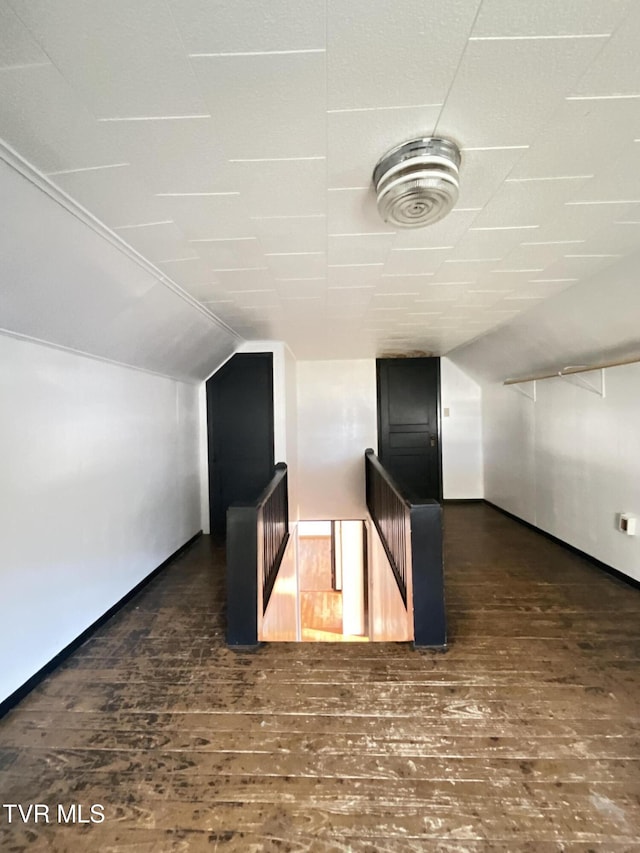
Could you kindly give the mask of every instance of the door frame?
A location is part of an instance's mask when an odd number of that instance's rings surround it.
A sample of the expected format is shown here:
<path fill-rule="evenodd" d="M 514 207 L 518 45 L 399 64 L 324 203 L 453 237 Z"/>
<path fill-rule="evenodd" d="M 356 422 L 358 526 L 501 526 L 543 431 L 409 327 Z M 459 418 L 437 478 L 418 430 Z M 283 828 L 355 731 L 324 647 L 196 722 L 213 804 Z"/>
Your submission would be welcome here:
<path fill-rule="evenodd" d="M 209 508 L 209 527 L 211 535 L 215 535 L 215 527 L 213 523 L 214 500 L 215 464 L 215 452 L 216 448 L 215 429 L 216 413 L 212 398 L 213 396 L 211 383 L 230 369 L 234 360 L 241 360 L 245 361 L 259 359 L 269 361 L 271 373 L 270 396 L 270 416 L 268 420 L 269 430 L 268 440 L 271 450 L 271 457 L 275 466 L 275 439 L 274 376 L 274 362 L 273 353 L 269 351 L 260 351 L 262 352 L 235 353 L 216 371 L 205 381 L 206 411 L 207 454 L 207 479 Z"/>
<path fill-rule="evenodd" d="M 442 421 L 441 398 L 441 360 L 439 356 L 419 356 L 415 357 L 398 357 L 398 361 L 425 359 L 436 362 L 436 415 L 437 469 L 438 482 L 437 487 L 437 499 L 441 504 L 443 500 L 443 474 L 442 451 Z M 381 362 L 392 360 L 392 358 L 376 358 L 376 404 L 377 426 L 377 454 L 380 458 L 380 438 L 382 434 L 381 391 L 381 381 L 380 376 Z"/>

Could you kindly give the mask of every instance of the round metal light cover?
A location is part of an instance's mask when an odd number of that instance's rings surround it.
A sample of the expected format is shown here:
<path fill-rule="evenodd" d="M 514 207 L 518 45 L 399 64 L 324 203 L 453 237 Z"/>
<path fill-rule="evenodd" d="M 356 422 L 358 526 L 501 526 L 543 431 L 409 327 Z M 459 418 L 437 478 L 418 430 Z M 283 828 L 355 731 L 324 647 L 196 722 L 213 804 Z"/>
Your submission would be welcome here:
<path fill-rule="evenodd" d="M 459 181 L 460 152 L 456 144 L 444 138 L 426 137 L 408 141 L 388 151 L 378 162 L 373 173 L 373 182 L 377 195 L 377 206 L 383 220 L 399 228 L 417 228 L 432 224 L 443 218 L 453 207 L 458 199 Z"/>

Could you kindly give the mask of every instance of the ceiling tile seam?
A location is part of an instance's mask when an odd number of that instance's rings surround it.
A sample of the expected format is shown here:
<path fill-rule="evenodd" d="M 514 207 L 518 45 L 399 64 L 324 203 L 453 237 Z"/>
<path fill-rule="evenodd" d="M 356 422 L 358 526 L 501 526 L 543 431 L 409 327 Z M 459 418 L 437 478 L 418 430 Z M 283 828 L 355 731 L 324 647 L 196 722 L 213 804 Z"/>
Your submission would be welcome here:
<path fill-rule="evenodd" d="M 279 215 L 272 215 L 252 216 L 248 217 L 252 220 L 269 220 L 292 219 L 305 219 L 326 218 L 326 214 L 283 214 Z"/>
<path fill-rule="evenodd" d="M 182 33 L 177 23 L 170 3 L 165 0 L 165 4 L 168 8 L 175 31 L 185 54 L 187 64 L 194 83 L 195 90 L 198 94 L 199 100 L 206 108 L 206 99 L 202 90 L 201 82 L 196 72 L 189 52 L 183 38 Z M 250 205 L 248 210 L 239 191 L 235 196 L 240 198 L 246 216 L 248 217 L 250 212 Z M 264 255 L 264 246 L 258 238 L 258 235 L 254 233 L 254 235 Z M 227 163 L 231 162 L 227 156 L 226 159 Z"/>
<path fill-rule="evenodd" d="M 204 244 L 213 243 L 240 242 L 253 241 L 259 242 L 258 236 L 245 236 L 241 237 L 210 238 L 191 238 L 186 241 L 191 244 L 206 243 Z"/>
<path fill-rule="evenodd" d="M 428 272 L 408 273 L 382 273 L 381 278 L 399 278 L 422 277 L 430 277 L 436 274 L 433 270 Z"/>
<path fill-rule="evenodd" d="M 420 293 L 417 291 L 415 292 L 404 292 L 378 293 L 374 294 L 374 298 L 387 298 L 410 297 L 419 297 Z"/>
<path fill-rule="evenodd" d="M 307 49 L 281 50 L 263 51 L 244 51 L 187 53 L 188 58 L 231 58 L 242 57 L 265 56 L 288 55 L 321 54 L 326 54 L 326 48 L 309 48 Z"/>
<path fill-rule="evenodd" d="M 276 157 L 254 158 L 230 158 L 226 161 L 229 163 L 260 163 L 283 162 L 321 161 L 326 160 L 326 156 L 291 156 L 289 157 Z"/>
<path fill-rule="evenodd" d="M 227 290 L 226 292 L 231 295 L 242 295 L 258 293 L 277 293 L 276 289 L 272 288 L 256 288 L 252 289 Z"/>
<path fill-rule="evenodd" d="M 414 247 L 400 247 L 391 249 L 394 252 L 420 252 L 437 251 L 452 250 L 456 247 L 453 245 L 447 245 L 443 246 Z"/>
<path fill-rule="evenodd" d="M 131 230 L 141 228 L 151 227 L 170 224 L 175 224 L 175 220 L 162 220 L 160 221 L 151 222 L 145 223 L 139 223 L 116 226 L 112 226 L 112 230 L 116 231 L 123 230 Z"/>
<path fill-rule="evenodd" d="M 444 263 L 476 263 L 495 262 L 499 262 L 504 259 L 501 257 L 492 257 L 488 258 L 471 258 L 449 259 L 445 260 Z"/>
<path fill-rule="evenodd" d="M 238 197 L 242 194 L 237 191 L 220 191 L 218 192 L 174 192 L 154 193 L 155 197 L 181 198 L 186 197 Z"/>
<path fill-rule="evenodd" d="M 116 116 L 110 117 L 98 117 L 92 110 L 90 103 L 86 102 L 82 94 L 71 81 L 69 81 L 57 64 L 48 53 L 44 46 L 15 9 L 12 5 L 11 11 L 24 27 L 45 55 L 49 59 L 49 63 L 37 63 L 38 66 L 51 65 L 74 94 L 80 104 L 82 104 L 87 113 L 97 122 L 106 122 L 152 120 L 173 120 L 203 118 L 211 118 L 210 114 L 200 114 L 173 116 L 152 116 L 120 117 Z M 198 89 L 200 100 L 204 103 L 201 94 Z M 191 65 L 186 59 L 186 65 Z"/>
<path fill-rule="evenodd" d="M 530 146 L 525 144 L 520 144 L 518 145 L 508 145 L 486 146 L 463 146 L 459 148 L 462 153 L 470 151 L 490 151 L 513 150 L 524 150 L 529 149 Z"/>
<path fill-rule="evenodd" d="M 87 113 L 89 117 L 96 121 L 97 117 L 93 111 L 76 88 L 66 77 L 50 55 L 35 33 L 30 28 L 13 5 L 7 5 L 11 13 L 21 24 L 49 61 L 50 65 L 64 82 L 71 92 Z M 4 141 L 0 139 L 0 143 Z"/>
<path fill-rule="evenodd" d="M 349 108 L 333 109 L 327 109 L 327 114 L 357 113 L 364 112 L 374 112 L 395 110 L 436 108 L 440 108 L 444 105 L 441 103 L 429 103 L 427 104 L 400 105 L 377 107 Z"/>
<path fill-rule="evenodd" d="M 545 123 L 544 121 L 539 129 L 538 134 L 534 135 L 533 142 L 534 144 L 537 140 L 548 127 L 552 125 L 562 108 L 563 107 L 559 104 L 553 112 L 550 118 Z M 609 40 L 608 38 L 604 40 L 600 49 L 591 60 L 591 64 L 593 64 L 601 54 Z M 512 165 L 505 179 L 505 182 L 509 180 L 509 177 L 520 163 L 524 156 L 520 158 Z M 589 65 L 583 72 L 580 78 L 581 79 L 586 75 L 590 67 Z M 612 30 L 612 36 L 621 25 L 622 21 L 618 26 Z M 529 148 L 530 144 L 526 147 Z"/>
<path fill-rule="evenodd" d="M 327 264 L 327 268 L 354 268 L 377 267 L 382 267 L 385 265 L 384 262 L 378 262 L 374 263 L 353 263 L 331 264 Z"/>
<path fill-rule="evenodd" d="M 131 163 L 125 162 L 115 163 L 105 164 L 87 167 L 68 169 L 43 172 L 47 177 L 51 177 L 65 175 L 70 175 L 89 172 L 99 171 L 117 168 L 131 167 Z"/>
<path fill-rule="evenodd" d="M 359 232 L 347 233 L 349 232 L 341 233 L 329 233 L 328 238 L 342 238 L 365 237 L 372 237 L 395 236 L 397 232 L 393 231 L 388 232 Z"/>
<path fill-rule="evenodd" d="M 264 261 L 267 265 L 264 269 L 269 270 L 269 275 L 273 277 L 274 284 L 277 280 L 275 276 L 275 272 L 269 267 L 267 259 L 268 255 L 264 242 L 264 237 L 259 231 L 253 223 L 256 221 L 260 221 L 263 217 L 250 216 L 251 206 L 245 207 L 243 202 L 243 206 L 249 222 L 254 230 L 254 239 L 255 239 L 264 259 Z"/>
<path fill-rule="evenodd" d="M 569 240 L 547 241 L 536 241 L 524 242 L 520 243 L 520 246 L 531 246 L 554 245 L 584 244 L 587 241 L 583 239 L 581 240 Z"/>
<path fill-rule="evenodd" d="M 588 101 L 611 100 L 634 100 L 640 98 L 640 93 L 632 93 L 630 94 L 620 94 L 598 95 L 593 95 L 579 96 L 575 95 L 571 96 L 566 96 L 565 100 L 570 101 Z"/>
<path fill-rule="evenodd" d="M 169 14 L 170 19 L 172 23 L 174 32 L 177 39 L 182 48 L 186 66 L 188 66 L 188 71 L 192 79 L 194 90 L 197 94 L 199 101 L 206 110 L 207 104 L 201 88 L 199 80 L 192 63 L 189 58 L 189 53 L 180 29 L 176 20 L 171 3 L 167 0 L 163 0 L 163 4 Z"/>
<path fill-rule="evenodd" d="M 391 234 L 393 235 L 389 241 L 389 245 L 385 254 L 384 260 L 382 264 L 383 270 L 384 270 L 391 257 L 396 243 L 398 238 L 398 231 L 393 232 L 381 232 L 381 235 L 385 236 Z M 372 174 L 370 187 L 373 187 L 373 174 Z M 384 272 L 382 272 L 380 277 L 384 276 Z"/>
<path fill-rule="evenodd" d="M 5 72 L 10 72 L 34 68 L 54 66 L 50 60 L 45 62 L 18 63 L 10 65 L 0 66 L 0 73 Z"/>
<path fill-rule="evenodd" d="M 597 33 L 595 34 L 563 34 L 541 35 L 520 35 L 498 36 L 470 36 L 468 40 L 472 42 L 518 41 L 562 40 L 606 39 L 610 38 L 612 33 Z"/>
<path fill-rule="evenodd" d="M 586 175 L 573 175 L 551 176 L 528 177 L 524 178 L 509 178 L 505 179 L 505 183 L 525 183 L 546 182 L 568 180 L 586 180 L 595 178 L 593 174 Z"/>
<path fill-rule="evenodd" d="M 520 179 L 510 177 L 524 159 L 525 155 L 524 152 L 512 165 L 503 182 L 504 183 L 521 183 L 528 182 L 562 180 L 565 176 L 556 177 L 554 176 L 547 177 L 525 178 Z M 552 112 L 552 118 L 542 124 L 538 131 L 534 136 L 533 141 L 534 144 L 547 128 L 552 125 L 556 117 L 563 107 L 559 104 Z M 588 176 L 566 176 L 569 179 L 576 179 L 580 177 L 584 178 L 584 180 L 591 179 L 593 175 Z M 580 191 L 582 184 L 576 188 L 576 192 Z M 525 147 L 529 149 L 529 145 Z"/>
<path fill-rule="evenodd" d="M 237 272 L 260 271 L 269 271 L 269 267 L 232 267 L 230 268 L 211 268 L 211 272 Z"/>
<path fill-rule="evenodd" d="M 438 135 L 438 129 L 442 116 L 447 104 L 449 97 L 457 79 L 462 63 L 467 51 L 471 35 L 475 28 L 482 4 L 483 0 L 477 0 L 477 4 L 474 16 L 462 49 L 454 72 L 451 76 L 450 83 L 434 125 L 433 133 L 434 137 Z M 463 140 L 457 140 L 460 144 Z"/>
<path fill-rule="evenodd" d="M 202 114 L 162 115 L 130 116 L 117 116 L 96 118 L 97 122 L 140 122 L 147 121 L 151 122 L 158 121 L 176 121 L 202 119 L 211 119 L 212 115 L 208 113 Z"/>
<path fill-rule="evenodd" d="M 593 65 L 597 62 L 606 46 L 609 42 L 618 32 L 626 22 L 629 17 L 631 16 L 632 12 L 631 6 L 621 18 L 617 25 L 612 30 L 609 39 L 603 43 L 599 51 L 593 57 L 589 66 L 584 70 L 579 79 L 575 84 L 578 87 Z M 573 98 L 575 96 L 571 96 L 566 98 L 567 99 Z"/>
<path fill-rule="evenodd" d="M 197 300 L 184 290 L 166 274 L 130 245 L 104 223 L 55 184 L 7 144 L 4 140 L 0 139 L 0 158 L 24 178 L 99 236 L 127 257 L 203 315 L 234 337 L 241 337 L 221 320 L 212 316 L 210 312 L 206 311 Z"/>
<path fill-rule="evenodd" d="M 592 176 L 585 176 L 583 180 L 579 184 L 573 188 L 573 194 L 569 197 L 569 201 L 565 201 L 564 205 L 570 204 L 577 194 L 583 190 L 587 185 L 587 188 L 589 184 L 594 178 L 593 174 Z"/>
<path fill-rule="evenodd" d="M 495 231 L 531 230 L 539 229 L 540 225 L 538 224 L 530 224 L 526 225 L 504 226 L 470 226 L 468 231 L 480 232 Z"/>
<path fill-rule="evenodd" d="M 600 205 L 623 204 L 640 204 L 640 199 L 617 199 L 615 200 L 576 200 L 564 202 L 565 206 L 591 206 Z"/>
<path fill-rule="evenodd" d="M 571 259 L 588 258 L 619 258 L 623 256 L 621 254 L 599 253 L 601 254 L 596 253 L 592 254 L 582 253 L 584 254 L 564 254 L 563 257 Z"/>
<path fill-rule="evenodd" d="M 342 291 L 365 290 L 375 290 L 375 285 L 357 284 L 351 284 L 347 285 L 329 285 L 327 289 L 328 291 L 335 290 Z"/>

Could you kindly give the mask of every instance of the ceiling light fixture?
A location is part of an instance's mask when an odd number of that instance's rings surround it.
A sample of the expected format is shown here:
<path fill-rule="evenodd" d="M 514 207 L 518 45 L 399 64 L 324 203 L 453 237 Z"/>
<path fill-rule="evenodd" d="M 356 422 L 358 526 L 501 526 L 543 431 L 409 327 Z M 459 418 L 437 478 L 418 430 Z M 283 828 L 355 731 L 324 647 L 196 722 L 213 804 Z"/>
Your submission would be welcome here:
<path fill-rule="evenodd" d="M 451 140 L 435 137 L 426 137 L 411 140 L 393 148 L 378 161 L 373 173 L 373 182 L 377 195 L 377 206 L 383 220 L 398 228 L 419 228 L 435 223 L 448 214 L 458 200 L 459 186 L 459 170 L 461 159 L 459 148 Z"/>

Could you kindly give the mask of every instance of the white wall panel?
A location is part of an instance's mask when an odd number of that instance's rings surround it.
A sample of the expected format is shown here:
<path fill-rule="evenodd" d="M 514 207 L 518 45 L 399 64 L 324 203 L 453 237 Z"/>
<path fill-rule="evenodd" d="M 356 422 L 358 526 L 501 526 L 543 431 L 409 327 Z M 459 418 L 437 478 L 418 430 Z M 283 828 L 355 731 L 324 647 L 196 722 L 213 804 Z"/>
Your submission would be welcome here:
<path fill-rule="evenodd" d="M 288 466 L 289 508 L 290 522 L 295 523 L 299 518 L 299 487 L 298 464 L 298 422 L 297 399 L 297 362 L 292 352 L 285 345 L 284 350 L 285 396 L 285 426 L 286 454 L 285 458 Z"/>
<path fill-rule="evenodd" d="M 482 428 L 481 391 L 479 384 L 469 377 L 446 357 L 441 362 L 441 405 L 442 409 L 441 430 L 442 461 L 443 465 L 443 495 L 445 499 L 483 498 Z"/>
<path fill-rule="evenodd" d="M 565 380 L 555 379 L 536 382 L 536 402 L 502 383 L 506 378 L 558 371 L 568 365 L 595 364 L 638 353 L 637 319 L 640 313 L 640 291 L 637 286 L 638 254 L 619 262 L 555 296 L 503 326 L 450 354 L 451 361 L 482 383 L 485 498 L 636 579 L 640 576 L 640 537 L 626 537 L 615 529 L 616 516 L 621 512 L 640 513 L 640 364 L 605 370 L 606 397 L 602 398 Z M 531 382 L 519 387 L 531 394 Z"/>
<path fill-rule="evenodd" d="M 365 360 L 299 361 L 297 365 L 298 411 L 298 462 L 300 518 L 309 520 L 366 518 L 364 482 L 364 450 L 369 447 L 377 448 L 376 381 L 374 358 Z"/>
<path fill-rule="evenodd" d="M 298 414 L 300 519 L 360 518 L 365 516 L 363 452 L 368 446 L 377 449 L 377 417 L 375 360 L 363 360 L 298 362 Z M 483 496 L 480 390 L 479 385 L 448 360 L 443 358 L 441 384 L 442 406 L 450 408 L 450 417 L 442 420 L 444 498 L 478 498 Z"/>
<path fill-rule="evenodd" d="M 0 540 L 2 544 L 0 616 L 0 701 L 14 691 L 200 529 L 199 507 L 197 387 L 13 338 L 0 336 L 0 443 L 3 473 L 0 479 Z"/>
<path fill-rule="evenodd" d="M 496 384 L 486 385 L 483 395 L 485 447 L 485 494 L 489 500 L 635 579 L 640 580 L 640 537 L 625 536 L 616 529 L 618 513 L 625 512 L 640 514 L 640 366 L 636 364 L 606 370 L 606 394 L 605 398 L 562 379 L 545 380 L 537 383 L 535 402 L 508 388 Z"/>
<path fill-rule="evenodd" d="M 514 389 L 506 389 L 501 386 L 485 386 L 483 390 L 482 406 L 483 416 L 484 495 L 489 500 L 507 509 L 526 521 L 535 524 L 535 490 L 536 474 L 534 454 L 534 402 Z"/>

